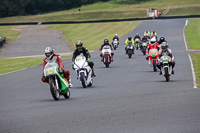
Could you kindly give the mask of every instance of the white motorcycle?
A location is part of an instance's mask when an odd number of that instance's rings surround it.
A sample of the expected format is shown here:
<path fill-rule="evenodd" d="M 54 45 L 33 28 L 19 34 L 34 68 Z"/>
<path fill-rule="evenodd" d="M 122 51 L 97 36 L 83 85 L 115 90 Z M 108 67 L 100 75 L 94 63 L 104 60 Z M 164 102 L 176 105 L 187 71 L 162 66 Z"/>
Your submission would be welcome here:
<path fill-rule="evenodd" d="M 163 55 L 160 59 L 161 66 L 161 70 L 163 74 L 166 79 L 167 83 L 170 79 L 170 77 L 172 73 L 172 65 L 170 65 L 170 63 L 173 59 L 174 61 L 174 57 L 172 58 L 166 55 Z"/>
<path fill-rule="evenodd" d="M 112 42 L 114 50 L 116 50 L 117 47 L 118 49 L 118 45 L 119 43 L 117 39 L 114 39 L 113 44 Z"/>
<path fill-rule="evenodd" d="M 144 54 L 142 55 L 146 55 L 147 42 L 142 42 L 141 47 L 141 52 Z"/>
<path fill-rule="evenodd" d="M 78 55 L 75 60 L 74 64 L 74 68 L 77 74 L 77 79 L 80 79 L 80 81 L 83 87 L 86 88 L 88 85 L 88 87 L 92 86 L 93 82 L 93 80 L 91 74 L 92 76 L 92 70 L 88 64 L 87 60 L 86 60 L 85 56 L 81 55 Z"/>

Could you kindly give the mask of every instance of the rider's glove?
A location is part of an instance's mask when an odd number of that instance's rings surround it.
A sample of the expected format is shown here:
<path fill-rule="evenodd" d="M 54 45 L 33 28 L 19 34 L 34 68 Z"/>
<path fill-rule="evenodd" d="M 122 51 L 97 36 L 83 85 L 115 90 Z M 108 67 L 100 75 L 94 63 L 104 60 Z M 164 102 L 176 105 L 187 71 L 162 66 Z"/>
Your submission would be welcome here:
<path fill-rule="evenodd" d="M 59 73 L 63 74 L 62 73 L 64 72 L 63 68 L 59 68 Z"/>

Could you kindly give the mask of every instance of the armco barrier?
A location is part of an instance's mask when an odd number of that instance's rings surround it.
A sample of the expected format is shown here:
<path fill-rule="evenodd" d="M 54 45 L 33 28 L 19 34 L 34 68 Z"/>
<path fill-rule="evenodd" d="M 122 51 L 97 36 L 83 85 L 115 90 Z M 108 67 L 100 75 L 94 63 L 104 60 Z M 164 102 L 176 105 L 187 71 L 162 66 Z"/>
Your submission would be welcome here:
<path fill-rule="evenodd" d="M 42 24 L 73 24 L 88 23 L 96 23 L 111 22 L 129 21 L 145 20 L 160 19 L 174 19 L 189 18 L 199 18 L 200 16 L 200 15 L 188 15 L 184 16 L 164 16 L 153 18 L 148 17 L 144 18 L 136 18 L 120 19 L 104 20 L 94 20 L 88 21 L 90 20 L 86 21 L 64 21 L 48 22 L 42 22 Z M 39 23 L 37 22 L 25 22 L 23 23 L 0 23 L 0 26 L 17 25 L 36 25 Z"/>

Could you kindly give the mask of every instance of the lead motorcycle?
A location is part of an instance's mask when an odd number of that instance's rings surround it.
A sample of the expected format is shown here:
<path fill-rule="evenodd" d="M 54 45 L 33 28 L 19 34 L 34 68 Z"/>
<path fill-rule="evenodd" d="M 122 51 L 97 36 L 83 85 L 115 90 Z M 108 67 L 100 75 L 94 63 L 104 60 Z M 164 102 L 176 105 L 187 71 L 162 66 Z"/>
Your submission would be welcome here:
<path fill-rule="evenodd" d="M 66 78 L 64 78 L 64 74 L 59 73 L 59 68 L 58 64 L 54 62 L 50 63 L 48 62 L 45 67 L 44 70 L 44 75 L 49 81 L 50 91 L 54 99 L 54 100 L 58 100 L 60 99 L 60 95 L 63 95 L 66 99 L 70 98 L 70 91 L 68 82 Z"/>
<path fill-rule="evenodd" d="M 159 49 L 151 49 L 150 48 L 148 57 L 150 66 L 154 67 L 153 68 L 154 73 L 156 71 L 157 71 L 156 65 L 158 61 L 158 55 L 159 57 L 158 50 Z"/>
<path fill-rule="evenodd" d="M 110 67 L 109 66 L 111 62 L 111 57 L 112 59 L 111 55 L 112 57 L 111 52 L 112 52 L 110 46 L 104 46 L 101 52 L 102 56 L 102 60 L 106 67 Z"/>
<path fill-rule="evenodd" d="M 92 75 L 92 70 L 88 64 L 87 60 L 86 60 L 85 56 L 84 56 L 82 54 L 78 55 L 75 59 L 74 65 L 73 67 L 77 74 L 77 79 L 80 79 L 81 85 L 82 83 L 83 88 L 84 88 L 88 87 L 86 86 L 91 87 L 93 83 L 93 79 L 91 75 Z"/>
<path fill-rule="evenodd" d="M 174 60 L 174 57 L 171 58 L 170 56 L 164 55 L 160 58 L 160 62 L 161 68 L 162 73 L 166 79 L 167 83 L 170 79 L 170 77 L 172 73 L 172 68 L 171 61 Z"/>

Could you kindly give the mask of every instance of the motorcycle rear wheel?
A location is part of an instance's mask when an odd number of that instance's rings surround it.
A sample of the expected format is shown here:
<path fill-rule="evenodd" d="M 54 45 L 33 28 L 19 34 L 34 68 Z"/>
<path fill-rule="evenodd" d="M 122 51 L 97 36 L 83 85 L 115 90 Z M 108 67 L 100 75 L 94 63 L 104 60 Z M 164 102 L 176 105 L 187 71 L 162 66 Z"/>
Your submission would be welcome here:
<path fill-rule="evenodd" d="M 56 99 L 56 101 L 60 99 L 60 95 L 57 89 L 56 88 L 55 81 L 52 79 L 49 80 L 50 90 L 52 95 L 54 99 L 55 101 Z"/>

